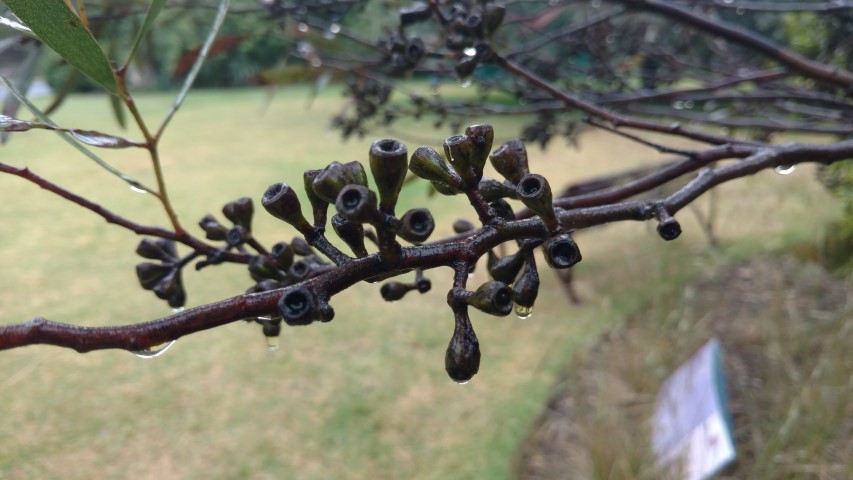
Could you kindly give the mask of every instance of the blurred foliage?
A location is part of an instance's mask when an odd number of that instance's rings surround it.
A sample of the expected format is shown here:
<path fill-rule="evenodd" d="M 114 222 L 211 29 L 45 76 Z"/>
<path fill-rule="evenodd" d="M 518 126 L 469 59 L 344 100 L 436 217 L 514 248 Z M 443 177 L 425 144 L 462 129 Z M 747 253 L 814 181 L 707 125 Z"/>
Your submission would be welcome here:
<path fill-rule="evenodd" d="M 853 271 L 853 164 L 849 162 L 838 162 L 821 169 L 819 173 L 819 177 L 824 186 L 842 201 L 843 213 L 841 218 L 827 226 L 824 241 L 824 257 L 827 265 L 842 272 Z"/>

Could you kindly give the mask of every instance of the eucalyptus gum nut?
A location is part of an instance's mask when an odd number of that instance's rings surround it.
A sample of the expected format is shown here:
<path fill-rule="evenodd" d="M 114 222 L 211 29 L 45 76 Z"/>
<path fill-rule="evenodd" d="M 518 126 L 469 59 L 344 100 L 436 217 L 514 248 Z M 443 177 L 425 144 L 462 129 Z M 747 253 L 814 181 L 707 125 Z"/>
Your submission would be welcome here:
<path fill-rule="evenodd" d="M 674 217 L 668 216 L 659 222 L 657 229 L 659 236 L 666 241 L 670 241 L 679 237 L 682 232 L 680 224 Z"/>
<path fill-rule="evenodd" d="M 281 322 L 275 323 L 265 322 L 262 326 L 262 331 L 265 337 L 276 337 L 280 336 L 281 330 Z"/>
<path fill-rule="evenodd" d="M 490 203 L 490 206 L 493 210 L 497 216 L 507 221 L 512 221 L 516 219 L 515 215 L 509 203 L 502 199 L 500 199 Z"/>
<path fill-rule="evenodd" d="M 390 302 L 402 299 L 411 289 L 405 284 L 395 281 L 390 281 L 383 284 L 380 288 L 380 294 L 384 300 Z"/>
<path fill-rule="evenodd" d="M 313 189 L 313 182 L 322 170 L 318 169 L 313 170 L 308 170 L 303 173 L 303 178 L 304 190 L 312 207 L 312 210 L 314 218 L 314 224 L 317 226 L 321 226 L 325 225 L 329 203 L 319 197 Z"/>
<path fill-rule="evenodd" d="M 157 263 L 141 263 L 136 265 L 136 274 L 142 288 L 146 290 L 152 290 L 160 280 L 170 274 L 173 269 L 173 266 L 169 264 Z"/>
<path fill-rule="evenodd" d="M 427 20 L 432 16 L 432 11 L 430 6 L 423 2 L 417 2 L 407 7 L 401 8 L 399 11 L 401 26 L 405 27 L 413 24 Z"/>
<path fill-rule="evenodd" d="M 294 256 L 294 249 L 287 243 L 282 241 L 282 242 L 275 243 L 271 249 L 271 254 L 277 263 L 279 268 L 283 270 L 287 270 L 293 262 Z"/>
<path fill-rule="evenodd" d="M 495 261 L 489 269 L 489 273 L 494 280 L 509 284 L 513 283 L 524 264 L 524 255 L 516 254 L 504 257 Z"/>
<path fill-rule="evenodd" d="M 299 237 L 294 237 L 291 242 L 290 245 L 294 252 L 294 253 L 303 257 L 313 255 L 314 253 L 310 246 L 303 238 Z"/>
<path fill-rule="evenodd" d="M 495 180 L 493 179 L 485 178 L 480 180 L 478 188 L 484 199 L 488 202 L 493 202 L 502 198 L 516 198 L 516 189 Z"/>
<path fill-rule="evenodd" d="M 497 281 L 491 281 L 483 284 L 469 297 L 466 300 L 467 303 L 477 309 L 489 314 L 499 316 L 506 316 L 512 311 L 514 303 L 513 304 L 514 291 L 505 283 Z"/>
<path fill-rule="evenodd" d="M 503 22 L 506 11 L 506 7 L 504 5 L 497 3 L 490 3 L 484 8 L 482 29 L 485 35 L 489 36 L 499 28 Z"/>
<path fill-rule="evenodd" d="M 508 180 L 517 185 L 522 177 L 529 172 L 527 153 L 524 144 L 519 140 L 510 140 L 502 145 L 494 152 L 489 157 L 492 164 L 497 171 Z"/>
<path fill-rule="evenodd" d="M 472 76 L 480 60 L 475 56 L 465 56 L 455 65 L 454 69 L 458 78 L 462 80 L 467 79 Z"/>
<path fill-rule="evenodd" d="M 277 183 L 268 187 L 262 198 L 262 204 L 266 211 L 273 216 L 293 226 L 301 232 L 312 229 L 302 213 L 300 202 L 294 190 L 286 184 L 282 183 Z"/>
<path fill-rule="evenodd" d="M 554 230 L 559 226 L 554 210 L 552 193 L 549 184 L 545 178 L 537 174 L 525 174 L 517 184 L 516 191 L 518 199 L 542 218 L 549 230 Z"/>
<path fill-rule="evenodd" d="M 198 224 L 201 229 L 205 231 L 205 235 L 207 239 L 217 241 L 223 241 L 225 240 L 228 229 L 211 215 L 207 214 L 200 220 Z"/>
<path fill-rule="evenodd" d="M 533 307 L 538 294 L 540 282 L 539 276 L 535 264 L 527 263 L 525 266 L 524 272 L 518 280 L 513 286 L 515 297 L 515 303 L 523 307 Z"/>
<path fill-rule="evenodd" d="M 360 162 L 354 161 L 344 164 L 337 162 L 332 162 L 316 176 L 312 184 L 313 190 L 318 197 L 331 204 L 334 204 L 339 193 L 344 187 L 351 184 L 362 185 L 367 185 L 367 177 L 363 167 Z"/>
<path fill-rule="evenodd" d="M 415 286 L 419 293 L 425 293 L 431 290 L 431 281 L 426 278 L 420 278 L 415 282 Z"/>
<path fill-rule="evenodd" d="M 227 231 L 225 242 L 230 246 L 236 246 L 244 243 L 247 238 L 246 232 L 244 228 L 240 225 L 236 225 Z"/>
<path fill-rule="evenodd" d="M 417 176 L 426 180 L 443 183 L 448 185 L 453 184 L 453 173 L 445 162 L 435 150 L 426 146 L 422 146 L 415 150 L 411 157 L 409 165 L 409 170 Z"/>
<path fill-rule="evenodd" d="M 389 214 L 393 214 L 396 203 L 407 173 L 408 163 L 408 150 L 401 142 L 391 139 L 376 140 L 370 148 L 369 157 L 370 168 L 379 194 L 379 206 L 382 211 Z"/>
<path fill-rule="evenodd" d="M 400 226 L 396 234 L 405 240 L 414 243 L 420 243 L 426 241 L 433 231 L 435 227 L 435 222 L 429 210 L 424 208 L 415 208 L 408 211 L 400 218 Z"/>
<path fill-rule="evenodd" d="M 318 315 L 315 295 L 305 287 L 297 285 L 286 289 L 278 303 L 278 308 L 285 323 L 292 326 L 301 325 L 307 325 L 311 323 L 316 319 Z"/>
<path fill-rule="evenodd" d="M 551 268 L 560 269 L 564 269 L 569 268 L 581 261 L 582 257 L 579 249 L 577 245 L 570 235 L 566 233 L 554 236 L 546 240 L 542 247 L 545 259 Z"/>
<path fill-rule="evenodd" d="M 307 261 L 303 260 L 297 260 L 291 264 L 288 270 L 288 275 L 292 280 L 297 282 L 303 280 L 308 277 L 311 270 L 311 265 Z"/>
<path fill-rule="evenodd" d="M 419 37 L 414 37 L 408 40 L 406 45 L 404 54 L 406 59 L 412 64 L 417 64 L 423 57 L 425 53 L 425 47 L 423 42 Z"/>
<path fill-rule="evenodd" d="M 473 223 L 467 220 L 463 219 L 458 219 L 452 223 L 452 227 L 455 233 L 460 234 L 458 233 L 463 233 L 472 231 L 477 227 Z"/>
<path fill-rule="evenodd" d="M 460 190 L 443 182 L 433 181 L 431 183 L 434 189 L 441 194 L 447 196 L 451 196 L 460 194 L 461 192 Z"/>
<path fill-rule="evenodd" d="M 348 221 L 337 214 L 332 217 L 331 222 L 333 228 L 335 232 L 353 251 L 359 257 L 367 256 L 367 252 L 364 241 L 364 228 L 362 224 Z"/>
<path fill-rule="evenodd" d="M 461 383 L 469 381 L 479 371 L 480 356 L 479 342 L 467 316 L 467 312 L 456 314 L 464 316 L 462 319 L 457 318 L 453 335 L 446 350 L 445 361 L 445 370 L 453 381 Z"/>
<path fill-rule="evenodd" d="M 377 202 L 375 193 L 361 185 L 348 185 L 341 190 L 335 203 L 338 213 L 345 219 L 354 222 L 365 223 L 376 217 L 377 213 Z"/>
<path fill-rule="evenodd" d="M 283 276 L 282 272 L 278 269 L 269 256 L 263 255 L 258 255 L 251 259 L 248 265 L 248 269 L 252 274 L 264 279 L 281 279 Z"/>
<path fill-rule="evenodd" d="M 494 138 L 494 130 L 492 126 L 487 124 L 480 124 L 467 127 L 465 133 L 468 137 L 474 151 L 472 162 L 476 177 L 482 177 L 484 167 L 488 159 L 492 146 Z"/>
<path fill-rule="evenodd" d="M 178 289 L 182 289 L 180 274 L 180 269 L 172 268 L 169 273 L 160 279 L 151 290 L 153 291 L 158 298 L 168 301 L 170 297 L 172 297 Z"/>
<path fill-rule="evenodd" d="M 251 231 L 252 218 L 254 211 L 252 199 L 247 196 L 225 204 L 222 210 L 223 215 L 236 225 L 242 226 L 247 232 Z"/>

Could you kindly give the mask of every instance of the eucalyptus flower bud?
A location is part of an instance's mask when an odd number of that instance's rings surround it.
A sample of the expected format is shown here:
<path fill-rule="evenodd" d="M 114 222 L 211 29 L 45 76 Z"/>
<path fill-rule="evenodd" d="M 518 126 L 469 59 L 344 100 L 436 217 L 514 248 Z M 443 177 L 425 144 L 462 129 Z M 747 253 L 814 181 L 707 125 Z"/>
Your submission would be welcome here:
<path fill-rule="evenodd" d="M 141 241 L 136 250 L 137 254 L 144 258 L 156 260 L 160 260 L 164 262 L 174 262 L 178 260 L 177 252 L 175 242 L 170 240 L 160 239 L 154 240 L 146 238 Z"/>
<path fill-rule="evenodd" d="M 515 215 L 509 203 L 502 199 L 499 199 L 489 204 L 490 206 L 497 216 L 507 221 L 512 221 L 516 219 Z"/>
<path fill-rule="evenodd" d="M 312 184 L 313 190 L 321 199 L 331 204 L 335 203 L 340 191 L 346 186 L 352 184 L 367 186 L 367 177 L 363 166 L 358 161 L 354 161 L 344 164 L 337 162 L 333 162 L 330 164 L 317 175 Z"/>
<path fill-rule="evenodd" d="M 419 293 L 425 293 L 431 290 L 431 282 L 428 278 L 420 277 L 415 281 L 415 286 Z"/>
<path fill-rule="evenodd" d="M 254 212 L 253 203 L 250 197 L 244 197 L 228 203 L 223 207 L 222 212 L 226 218 L 235 224 L 243 227 L 247 232 L 251 232 L 252 217 Z"/>
<path fill-rule="evenodd" d="M 483 16 L 483 22 L 482 29 L 485 36 L 489 36 L 497 30 L 503 22 L 506 11 L 506 7 L 500 3 L 492 2 L 485 6 Z"/>
<path fill-rule="evenodd" d="M 301 206 L 298 197 L 291 187 L 283 183 L 277 183 L 270 186 L 265 192 L 262 198 L 262 205 L 271 215 L 290 224 L 298 230 L 303 233 L 311 231 L 312 227 L 308 223 L 301 211 Z"/>
<path fill-rule="evenodd" d="M 285 291 L 278 303 L 278 308 L 282 315 L 284 321 L 289 325 L 308 325 L 318 318 L 317 304 L 317 300 L 313 292 L 304 286 L 300 285 L 296 285 L 285 290 Z"/>
<path fill-rule="evenodd" d="M 327 214 L 329 203 L 324 200 L 317 195 L 313 188 L 313 183 L 316 178 L 323 170 L 315 169 L 313 170 L 308 170 L 303 173 L 304 190 L 312 207 L 313 218 L 315 226 L 324 226 L 326 222 Z"/>
<path fill-rule="evenodd" d="M 278 268 L 285 271 L 291 266 L 294 256 L 294 250 L 288 243 L 281 241 L 283 242 L 276 242 L 271 249 L 271 254 L 276 263 Z"/>
<path fill-rule="evenodd" d="M 506 142 L 494 152 L 490 156 L 491 163 L 499 173 L 512 183 L 518 184 L 523 176 L 529 173 L 528 161 L 526 149 L 521 140 L 511 140 Z"/>
<path fill-rule="evenodd" d="M 264 279 L 269 279 L 280 280 L 284 278 L 283 274 L 276 266 L 272 258 L 266 255 L 258 255 L 251 259 L 248 265 L 248 269 L 254 279 L 257 281 Z"/>
<path fill-rule="evenodd" d="M 370 148 L 369 157 L 370 168 L 379 194 L 379 207 L 381 211 L 393 215 L 399 194 L 406 176 L 408 165 L 408 152 L 405 146 L 401 142 L 390 139 L 376 140 Z"/>
<path fill-rule="evenodd" d="M 569 268 L 581 261 L 582 257 L 577 245 L 569 234 L 563 233 L 547 239 L 543 245 L 543 250 L 545 258 L 551 268 L 560 269 L 564 269 Z"/>
<path fill-rule="evenodd" d="M 508 285 L 502 282 L 494 281 L 490 281 L 483 284 L 471 295 L 466 300 L 467 303 L 477 309 L 489 314 L 499 316 L 506 316 L 512 311 L 514 303 L 513 302 L 514 292 Z"/>
<path fill-rule="evenodd" d="M 437 152 L 433 149 L 424 145 L 414 151 L 409 166 L 409 170 L 420 178 L 434 182 L 439 182 L 451 186 L 458 186 L 460 181 L 455 174 Z"/>
<path fill-rule="evenodd" d="M 443 195 L 447 196 L 451 196 L 456 195 L 462 193 L 458 188 L 454 187 L 442 182 L 433 181 L 431 184 L 436 191 Z"/>
<path fill-rule="evenodd" d="M 396 234 L 403 239 L 412 243 L 421 243 L 427 240 L 435 228 L 435 222 L 429 210 L 425 208 L 416 208 L 408 211 L 400 218 L 400 226 Z"/>
<path fill-rule="evenodd" d="M 538 295 L 538 291 L 540 283 L 538 272 L 532 256 L 531 256 L 525 264 L 524 272 L 513 287 L 515 295 L 515 303 L 523 307 L 532 308 Z"/>
<path fill-rule="evenodd" d="M 516 190 L 518 199 L 537 214 L 542 219 L 549 231 L 556 231 L 559 227 L 552 201 L 552 195 L 550 187 L 546 179 L 538 174 L 527 174 L 518 182 Z"/>
<path fill-rule="evenodd" d="M 413 286 L 397 281 L 389 281 L 380 286 L 380 294 L 385 301 L 392 302 L 402 299 L 407 293 L 413 289 Z"/>
<path fill-rule="evenodd" d="M 458 219 L 453 222 L 452 227 L 453 231 L 458 234 L 464 233 L 475 230 L 476 226 L 471 222 L 467 220 L 463 219 Z"/>
<path fill-rule="evenodd" d="M 513 255 L 506 256 L 495 261 L 489 268 L 489 273 L 494 280 L 508 284 L 510 284 L 514 282 L 524 264 L 525 256 L 520 252 Z"/>
<path fill-rule="evenodd" d="M 466 187 L 470 188 L 477 185 L 480 179 L 476 176 L 475 169 L 476 158 L 477 153 L 466 135 L 454 135 L 446 139 L 444 143 L 444 151 L 452 167 L 463 181 Z"/>
<path fill-rule="evenodd" d="M 478 179 L 482 177 L 484 168 L 489 156 L 492 147 L 494 136 L 494 130 L 492 126 L 487 124 L 479 124 L 477 125 L 472 125 L 466 128 L 465 133 L 474 150 L 472 158 L 472 165 L 475 175 Z"/>
<path fill-rule="evenodd" d="M 201 229 L 205 231 L 206 237 L 207 239 L 215 241 L 225 241 L 228 229 L 228 228 L 221 224 L 216 218 L 209 214 L 203 217 L 198 223 Z"/>
<path fill-rule="evenodd" d="M 290 245 L 293 250 L 295 254 L 305 257 L 315 255 L 315 253 L 310 246 L 303 238 L 299 237 L 295 237 L 291 240 Z"/>
<path fill-rule="evenodd" d="M 233 247 L 239 245 L 243 244 L 248 238 L 248 234 L 242 225 L 236 225 L 227 231 L 225 240 L 228 245 Z"/>
<path fill-rule="evenodd" d="M 341 190 L 335 203 L 338 212 L 344 219 L 359 223 L 366 223 L 376 218 L 377 214 L 377 202 L 375 194 L 365 186 L 352 184 L 346 186 Z"/>
<path fill-rule="evenodd" d="M 493 179 L 488 178 L 484 178 L 480 180 L 478 188 L 484 199 L 488 202 L 493 202 L 502 198 L 516 198 L 516 189 L 512 187 Z"/>
<path fill-rule="evenodd" d="M 464 308 L 456 312 L 456 322 L 453 335 L 446 350 L 445 363 L 445 369 L 451 379 L 458 383 L 466 383 L 479 371 L 480 357 L 479 342 L 468 317 L 467 310 Z"/>
<path fill-rule="evenodd" d="M 184 306 L 186 299 L 185 291 L 182 283 L 181 272 L 179 268 L 174 268 L 165 276 L 151 289 L 159 299 L 166 300 L 171 308 L 178 308 Z"/>
<path fill-rule="evenodd" d="M 174 269 L 171 264 L 155 263 L 141 263 L 136 265 L 136 273 L 141 286 L 146 290 L 152 290 L 155 286 L 162 279 L 171 273 Z"/>
<path fill-rule="evenodd" d="M 364 241 L 364 228 L 361 223 L 351 222 L 337 214 L 332 217 L 331 222 L 333 228 L 337 235 L 352 249 L 356 256 L 360 257 L 364 257 L 368 255 Z"/>

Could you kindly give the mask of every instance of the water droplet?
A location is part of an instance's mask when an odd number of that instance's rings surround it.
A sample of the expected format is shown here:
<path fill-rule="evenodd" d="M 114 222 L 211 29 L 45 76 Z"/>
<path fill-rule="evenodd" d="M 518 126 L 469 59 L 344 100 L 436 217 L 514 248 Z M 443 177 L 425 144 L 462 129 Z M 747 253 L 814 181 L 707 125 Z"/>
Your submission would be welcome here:
<path fill-rule="evenodd" d="M 797 166 L 793 165 L 780 165 L 776 167 L 775 166 L 774 170 L 777 174 L 784 175 L 788 175 L 794 172 Z"/>
<path fill-rule="evenodd" d="M 463 381 L 452 380 L 456 383 L 460 385 L 465 385 L 469 383 L 470 381 L 470 379 Z"/>
<path fill-rule="evenodd" d="M 179 313 L 184 311 L 185 309 L 186 308 L 182 306 L 180 307 L 172 308 L 172 312 L 175 313 Z"/>
<path fill-rule="evenodd" d="M 687 109 L 691 109 L 694 107 L 694 103 L 692 100 L 688 100 L 684 102 L 684 108 Z"/>
<path fill-rule="evenodd" d="M 672 103 L 672 107 L 677 110 L 682 110 L 684 107 L 684 101 L 679 100 Z"/>
<path fill-rule="evenodd" d="M 313 67 L 318 67 L 322 66 L 322 62 L 319 58 L 315 57 L 310 62 Z"/>
<path fill-rule="evenodd" d="M 162 355 L 174 345 L 175 339 L 169 342 L 164 344 L 138 351 L 130 351 L 135 355 L 140 358 L 147 359 L 158 357 Z"/>
<path fill-rule="evenodd" d="M 148 193 L 147 191 L 141 188 L 137 187 L 133 185 L 130 185 L 130 190 L 134 192 L 144 194 Z"/>
<path fill-rule="evenodd" d="M 267 336 L 266 338 L 267 348 L 269 352 L 273 352 L 279 349 L 280 344 L 279 340 L 279 336 Z"/>
<path fill-rule="evenodd" d="M 472 79 L 470 78 L 466 78 L 468 79 L 462 80 L 460 81 L 460 85 L 462 88 L 466 88 L 470 87 L 472 83 Z"/>
<path fill-rule="evenodd" d="M 528 319 L 532 316 L 533 312 L 533 307 L 527 307 L 519 305 L 516 305 L 514 310 L 517 316 L 520 320 L 524 320 Z"/>
<path fill-rule="evenodd" d="M 300 22 L 297 27 L 299 31 L 303 33 L 307 32 L 309 27 L 308 26 L 306 23 L 302 22 Z"/>
<path fill-rule="evenodd" d="M 268 321 L 272 319 L 272 317 L 270 316 L 258 316 L 257 319 L 259 321 Z"/>
<path fill-rule="evenodd" d="M 471 57 L 475 56 L 477 52 L 476 48 L 472 47 L 468 47 L 463 50 L 463 52 L 466 56 Z"/>
<path fill-rule="evenodd" d="M 341 27 L 339 24 L 335 23 L 334 23 L 330 25 L 329 30 L 331 33 L 336 34 L 340 32 L 341 31 Z"/>

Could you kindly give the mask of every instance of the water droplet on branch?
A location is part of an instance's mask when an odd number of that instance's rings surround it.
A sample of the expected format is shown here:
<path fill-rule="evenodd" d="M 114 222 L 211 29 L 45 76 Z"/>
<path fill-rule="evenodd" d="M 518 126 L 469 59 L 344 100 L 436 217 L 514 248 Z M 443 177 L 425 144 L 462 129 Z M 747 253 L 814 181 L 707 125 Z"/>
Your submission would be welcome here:
<path fill-rule="evenodd" d="M 170 341 L 170 342 L 153 347 L 138 351 L 130 351 L 135 355 L 140 358 L 147 359 L 158 357 L 162 355 L 174 345 L 175 340 Z"/>
<path fill-rule="evenodd" d="M 133 185 L 130 185 L 130 190 L 136 193 L 139 193 L 144 194 L 148 193 L 147 191 L 141 188 L 137 187 Z"/>
<path fill-rule="evenodd" d="M 780 165 L 776 167 L 775 166 L 774 170 L 777 174 L 784 175 L 788 175 L 794 172 L 797 166 L 793 165 Z"/>

